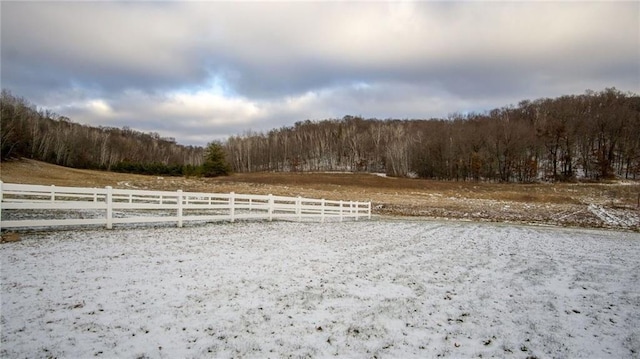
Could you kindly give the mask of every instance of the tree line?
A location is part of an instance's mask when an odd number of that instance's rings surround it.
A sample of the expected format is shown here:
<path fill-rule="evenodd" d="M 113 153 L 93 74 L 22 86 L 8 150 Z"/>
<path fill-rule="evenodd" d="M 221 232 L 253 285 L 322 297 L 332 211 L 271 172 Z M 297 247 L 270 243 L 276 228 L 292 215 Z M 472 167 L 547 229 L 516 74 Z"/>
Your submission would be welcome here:
<path fill-rule="evenodd" d="M 507 106 L 480 113 L 452 114 L 446 119 L 413 120 L 369 119 L 354 116 L 316 121 L 309 120 L 266 132 L 248 132 L 242 135 L 232 136 L 222 143 L 212 142 L 206 148 L 180 145 L 172 138 L 162 138 L 156 133 L 144 133 L 127 128 L 93 127 L 79 124 L 48 110 L 40 110 L 26 100 L 3 90 L 0 100 L 1 109 L 0 148 L 1 160 L 26 157 L 70 167 L 159 175 L 181 175 L 214 176 L 231 172 L 282 171 L 350 171 L 383 172 L 393 176 L 405 176 L 435 179 L 516 182 L 543 180 L 571 181 L 581 178 L 597 180 L 617 177 L 636 179 L 640 177 L 640 99 L 638 95 L 610 88 L 599 92 L 588 91 L 584 94 L 522 101 L 516 106 Z"/>
<path fill-rule="evenodd" d="M 637 94 L 621 92 L 613 87 L 599 92 L 588 91 L 583 94 L 521 101 L 517 106 L 507 106 L 480 113 L 452 114 L 446 119 L 415 120 L 371 119 L 349 116 L 339 119 L 297 122 L 294 126 L 271 130 L 265 133 L 250 132 L 229 138 L 224 145 L 233 171 L 242 172 L 269 171 L 351 171 L 384 172 L 393 176 L 415 176 L 424 178 L 450 180 L 477 180 L 508 182 L 527 182 L 539 180 L 572 181 L 580 178 L 598 180 L 616 177 L 634 179 L 640 178 L 640 98 Z"/>
<path fill-rule="evenodd" d="M 101 127 L 93 127 L 72 122 L 69 118 L 57 114 L 48 110 L 40 110 L 24 98 L 13 96 L 10 91 L 3 89 L 0 100 L 1 111 L 0 152 L 2 160 L 24 157 L 43 161 L 69 167 L 159 175 L 204 175 L 203 165 L 205 160 L 205 149 L 201 147 L 180 145 L 172 138 L 162 138 L 158 133 L 144 133 L 127 128 Z"/>

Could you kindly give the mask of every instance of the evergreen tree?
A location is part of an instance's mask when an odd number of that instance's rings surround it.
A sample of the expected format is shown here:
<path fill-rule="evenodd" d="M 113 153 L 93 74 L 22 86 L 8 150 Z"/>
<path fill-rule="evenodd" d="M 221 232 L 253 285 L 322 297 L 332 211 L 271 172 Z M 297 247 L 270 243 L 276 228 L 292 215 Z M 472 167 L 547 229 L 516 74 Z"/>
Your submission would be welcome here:
<path fill-rule="evenodd" d="M 202 173 L 204 177 L 213 177 L 227 175 L 231 174 L 231 168 L 230 164 L 226 161 L 226 154 L 222 145 L 218 142 L 212 142 L 207 145 L 205 155 L 205 160 L 203 166 L 203 173 Z"/>

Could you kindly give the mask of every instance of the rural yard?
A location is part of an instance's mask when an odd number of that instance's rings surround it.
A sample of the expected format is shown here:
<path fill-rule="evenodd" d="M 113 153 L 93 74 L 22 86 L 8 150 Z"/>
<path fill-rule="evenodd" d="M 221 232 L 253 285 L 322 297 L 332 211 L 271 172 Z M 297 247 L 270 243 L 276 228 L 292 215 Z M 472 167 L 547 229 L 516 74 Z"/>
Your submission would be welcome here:
<path fill-rule="evenodd" d="M 0 186 L 0 358 L 88 359 L 213 358 L 385 358 L 640 359 L 640 51 L 638 3 L 625 1 L 568 2 L 324 1 L 43 1 L 1 1 Z"/>
<path fill-rule="evenodd" d="M 21 241 L 0 246 L 2 293 L 2 357 L 120 357 L 143 358 L 207 357 L 390 357 L 637 358 L 640 354 L 640 234 L 629 232 L 535 227 L 486 223 L 381 220 L 322 224 L 281 222 L 220 223 L 185 227 L 126 228 L 24 233 Z"/>

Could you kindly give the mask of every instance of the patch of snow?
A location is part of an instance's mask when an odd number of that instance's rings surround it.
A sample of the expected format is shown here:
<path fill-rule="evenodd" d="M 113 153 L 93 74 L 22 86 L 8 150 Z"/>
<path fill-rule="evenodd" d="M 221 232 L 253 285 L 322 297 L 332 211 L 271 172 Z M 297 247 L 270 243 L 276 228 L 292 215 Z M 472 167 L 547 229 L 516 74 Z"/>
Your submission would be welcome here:
<path fill-rule="evenodd" d="M 21 233 L 22 241 L 0 245 L 1 276 L 1 357 L 329 357 L 400 357 L 404 358 L 443 357 L 637 357 L 640 352 L 640 234 L 625 232 L 543 228 L 479 223 L 416 221 L 339 222 L 335 223 L 246 222 L 188 226 L 184 228 L 131 228 Z"/>
<path fill-rule="evenodd" d="M 607 208 L 597 205 L 593 204 L 589 204 L 588 209 L 589 211 L 605 223 L 611 226 L 618 226 L 624 228 L 629 228 L 633 226 L 640 224 L 640 219 L 637 215 L 632 212 L 628 211 L 623 211 Z"/>
<path fill-rule="evenodd" d="M 123 186 L 129 188 L 135 189 L 139 189 L 139 187 L 135 186 L 126 181 L 120 181 L 116 184 L 119 186 Z"/>

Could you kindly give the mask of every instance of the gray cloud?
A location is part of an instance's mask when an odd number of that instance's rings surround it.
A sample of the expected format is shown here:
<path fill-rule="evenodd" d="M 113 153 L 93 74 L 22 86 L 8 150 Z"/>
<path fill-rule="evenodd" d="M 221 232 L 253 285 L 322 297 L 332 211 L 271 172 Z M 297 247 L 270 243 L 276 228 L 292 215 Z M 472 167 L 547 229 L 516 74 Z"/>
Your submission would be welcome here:
<path fill-rule="evenodd" d="M 179 142 L 198 144 L 251 129 L 265 130 L 299 121 L 354 114 L 368 117 L 424 118 L 445 116 L 454 111 L 482 110 L 530 99 L 613 87 L 636 92 L 640 91 L 640 12 L 635 2 L 452 2 L 397 2 L 274 2 L 2 2 L 1 85 L 41 106 L 52 108 L 78 122 L 109 126 L 126 126 L 177 138 Z"/>

